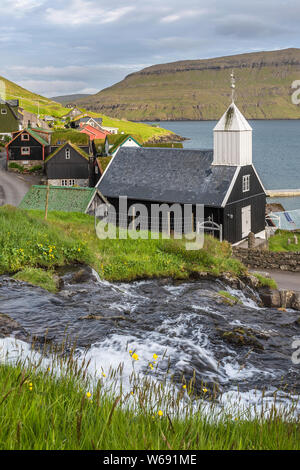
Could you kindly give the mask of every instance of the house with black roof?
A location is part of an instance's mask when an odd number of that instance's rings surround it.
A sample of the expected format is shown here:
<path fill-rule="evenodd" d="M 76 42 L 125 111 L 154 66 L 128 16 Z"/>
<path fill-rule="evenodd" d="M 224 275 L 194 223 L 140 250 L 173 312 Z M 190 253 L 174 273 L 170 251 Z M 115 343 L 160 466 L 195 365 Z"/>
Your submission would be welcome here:
<path fill-rule="evenodd" d="M 53 186 L 66 186 L 89 187 L 93 187 L 95 183 L 95 164 L 94 157 L 85 152 L 83 149 L 74 143 L 70 142 L 66 142 L 54 150 L 47 158 L 45 162 L 45 169 L 48 183 Z"/>
<path fill-rule="evenodd" d="M 195 150 L 171 148 L 136 148 L 122 147 L 114 156 L 104 172 L 97 186 L 101 192 L 116 209 L 120 216 L 119 197 L 125 195 L 128 199 L 128 207 L 142 202 L 150 212 L 151 205 L 165 203 L 171 205 L 178 202 L 181 206 L 188 204 L 192 205 L 194 215 L 197 204 L 204 205 L 204 220 L 213 222 L 220 228 L 224 239 L 232 243 L 238 242 L 253 232 L 259 234 L 265 230 L 265 217 L 266 195 L 264 187 L 252 162 L 252 129 L 233 101 L 214 129 L 214 148 L 210 150 Z"/>

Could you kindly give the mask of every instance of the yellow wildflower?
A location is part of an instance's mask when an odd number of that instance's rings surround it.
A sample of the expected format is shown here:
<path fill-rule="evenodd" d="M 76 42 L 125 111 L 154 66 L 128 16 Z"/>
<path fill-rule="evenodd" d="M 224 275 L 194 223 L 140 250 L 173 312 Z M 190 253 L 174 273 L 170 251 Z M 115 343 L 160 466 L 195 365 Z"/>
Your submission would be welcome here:
<path fill-rule="evenodd" d="M 203 388 L 202 392 L 203 390 L 203 393 L 207 393 L 208 391 L 208 389 L 207 388 Z"/>
<path fill-rule="evenodd" d="M 185 385 L 183 385 L 183 389 L 186 389 L 188 387 Z"/>
<path fill-rule="evenodd" d="M 137 361 L 138 359 L 139 361 L 139 358 L 137 354 L 135 352 L 132 356 L 133 359 Z"/>
<path fill-rule="evenodd" d="M 155 360 L 159 359 L 158 358 L 158 357 L 155 353 L 153 356 L 154 361 Z"/>
<path fill-rule="evenodd" d="M 92 396 L 90 392 L 86 392 L 88 393 L 86 394 L 87 398 L 90 398 Z"/>
<path fill-rule="evenodd" d="M 163 416 L 163 411 L 159 410 L 158 413 L 158 414 L 160 417 Z"/>

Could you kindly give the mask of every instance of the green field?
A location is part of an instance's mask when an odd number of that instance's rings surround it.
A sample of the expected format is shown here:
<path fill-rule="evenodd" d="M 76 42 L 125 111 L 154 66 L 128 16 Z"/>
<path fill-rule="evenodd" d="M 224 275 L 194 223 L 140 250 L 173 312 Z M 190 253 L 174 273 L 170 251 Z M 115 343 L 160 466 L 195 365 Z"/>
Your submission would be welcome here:
<path fill-rule="evenodd" d="M 177 62 L 152 66 L 127 76 L 124 80 L 92 96 L 78 101 L 81 106 L 119 118 L 125 117 L 131 120 L 202 120 L 219 119 L 228 107 L 231 99 L 230 74 L 233 68 L 236 76 L 236 103 L 248 119 L 300 119 L 299 106 L 292 104 L 291 95 L 295 90 L 291 87 L 293 82 L 300 78 L 300 49 L 289 49 L 284 51 L 260 52 L 212 59 Z"/>

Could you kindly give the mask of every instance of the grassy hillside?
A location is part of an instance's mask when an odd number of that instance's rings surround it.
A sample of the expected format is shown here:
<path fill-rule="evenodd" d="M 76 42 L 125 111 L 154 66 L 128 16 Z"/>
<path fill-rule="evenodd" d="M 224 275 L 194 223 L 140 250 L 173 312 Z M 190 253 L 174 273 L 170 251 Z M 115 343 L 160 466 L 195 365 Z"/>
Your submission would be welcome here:
<path fill-rule="evenodd" d="M 52 115 L 56 117 L 60 117 L 66 114 L 68 110 L 59 104 L 49 99 L 31 92 L 0 76 L 0 81 L 4 82 L 6 90 L 6 99 L 19 99 L 20 105 L 24 109 L 29 112 L 42 115 Z M 39 108 L 37 107 L 39 102 Z"/>
<path fill-rule="evenodd" d="M 0 76 L 0 92 L 1 90 L 1 81 L 5 82 L 6 94 L 6 99 L 19 99 L 20 107 L 24 108 L 26 111 L 42 115 L 50 115 L 59 118 L 68 113 L 70 109 L 64 107 L 60 104 L 52 100 L 36 94 L 29 91 Z M 174 140 L 173 138 L 169 139 L 168 137 L 173 135 L 173 133 L 167 130 L 158 127 L 154 127 L 143 124 L 130 122 L 123 119 L 123 120 L 114 119 L 102 114 L 96 113 L 89 113 L 96 117 L 102 117 L 104 126 L 110 126 L 119 128 L 119 132 L 123 132 L 127 134 L 132 134 L 139 135 L 142 142 L 145 142 L 149 140 L 159 140 L 161 139 Z M 86 110 L 82 107 L 81 107 L 83 114 Z"/>
<path fill-rule="evenodd" d="M 204 60 L 183 61 L 172 63 L 152 66 L 127 76 L 123 81 L 92 96 L 78 101 L 81 106 L 119 118 L 125 117 L 131 120 L 185 120 L 218 119 L 227 107 L 229 102 L 231 93 L 230 84 L 230 70 L 235 69 L 237 84 L 237 103 L 247 118 L 260 119 L 300 119 L 300 108 L 291 102 L 291 96 L 293 92 L 291 85 L 293 81 L 300 79 L 300 49 L 290 49 L 280 51 L 254 53 Z"/>

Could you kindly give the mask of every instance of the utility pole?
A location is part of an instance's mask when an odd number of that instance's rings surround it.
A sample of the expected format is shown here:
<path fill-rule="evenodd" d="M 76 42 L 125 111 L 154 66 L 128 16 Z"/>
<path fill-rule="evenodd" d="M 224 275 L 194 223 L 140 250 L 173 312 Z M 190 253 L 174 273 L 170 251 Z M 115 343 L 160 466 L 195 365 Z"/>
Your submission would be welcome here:
<path fill-rule="evenodd" d="M 50 186 L 48 181 L 47 188 L 46 198 L 45 211 L 45 220 L 47 220 L 48 214 L 48 210 L 49 200 Z"/>

